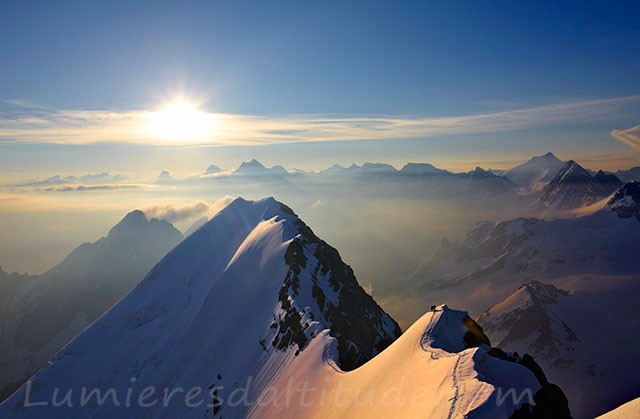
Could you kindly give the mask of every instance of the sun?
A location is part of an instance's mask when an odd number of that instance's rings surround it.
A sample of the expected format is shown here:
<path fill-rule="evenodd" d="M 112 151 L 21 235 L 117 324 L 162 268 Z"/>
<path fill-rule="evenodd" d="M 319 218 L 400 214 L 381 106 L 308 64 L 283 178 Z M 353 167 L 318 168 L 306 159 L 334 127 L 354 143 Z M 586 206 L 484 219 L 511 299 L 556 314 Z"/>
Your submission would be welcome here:
<path fill-rule="evenodd" d="M 211 136 L 214 128 L 213 114 L 207 113 L 200 110 L 193 104 L 187 101 L 181 100 L 177 100 L 169 103 L 159 110 L 150 113 L 150 119 L 149 124 L 151 133 L 154 137 L 163 139 L 167 141 L 177 141 L 181 142 L 190 141 L 203 141 Z"/>

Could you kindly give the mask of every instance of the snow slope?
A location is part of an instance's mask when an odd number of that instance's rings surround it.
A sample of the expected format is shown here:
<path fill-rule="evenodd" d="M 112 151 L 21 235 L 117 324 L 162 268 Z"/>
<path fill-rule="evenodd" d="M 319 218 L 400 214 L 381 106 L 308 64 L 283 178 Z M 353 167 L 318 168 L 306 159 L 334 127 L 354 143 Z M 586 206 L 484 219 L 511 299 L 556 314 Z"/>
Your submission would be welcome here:
<path fill-rule="evenodd" d="M 640 417 L 640 398 L 637 398 L 603 415 L 598 417 L 598 419 L 634 419 Z"/>
<path fill-rule="evenodd" d="M 567 415 L 562 406 L 563 396 L 521 359 L 506 360 L 490 355 L 487 337 L 466 314 L 442 306 L 426 315 L 401 337 L 399 327 L 358 284 L 350 267 L 343 263 L 337 251 L 321 240 L 287 207 L 270 198 L 256 203 L 238 198 L 164 257 L 136 288 L 61 351 L 29 383 L 0 405 L 0 417 L 22 418 L 117 417 L 361 417 L 365 415 L 392 417 L 509 417 L 517 407 L 529 412 L 528 395 L 535 397 L 536 409 L 554 409 Z M 111 397 L 104 403 L 81 403 L 82 388 L 109 391 L 125 406 L 117 406 Z M 371 393 L 371 403 L 361 404 L 350 395 L 346 405 L 334 396 L 339 388 L 350 388 Z M 310 406 L 307 400 L 292 401 L 288 394 L 315 385 Z M 63 406 L 53 407 L 55 388 L 63 389 L 69 398 Z M 152 389 L 142 401 L 154 402 L 144 407 L 138 400 L 146 387 Z M 386 401 L 389 389 L 400 395 L 400 400 Z M 27 399 L 31 402 L 50 403 L 42 406 L 24 406 Z M 194 390 L 197 394 L 188 405 L 186 397 Z M 127 403 L 127 394 L 133 394 L 134 403 Z M 549 403 L 551 394 L 561 401 Z M 407 399 L 409 392 L 420 400 Z M 507 395 L 510 388 L 517 400 Z"/>
<path fill-rule="evenodd" d="M 60 264 L 39 276 L 13 279 L 0 278 L 0 288 L 3 294 L 0 298 L 0 376 L 0 401 L 10 394 L 73 337 L 106 311 L 138 282 L 156 262 L 182 239 L 182 234 L 169 223 L 155 219 L 150 220 L 140 211 L 133 211 L 112 228 L 107 236 L 92 244 L 86 243 L 76 249 Z M 10 290 L 5 285 L 13 285 Z"/>

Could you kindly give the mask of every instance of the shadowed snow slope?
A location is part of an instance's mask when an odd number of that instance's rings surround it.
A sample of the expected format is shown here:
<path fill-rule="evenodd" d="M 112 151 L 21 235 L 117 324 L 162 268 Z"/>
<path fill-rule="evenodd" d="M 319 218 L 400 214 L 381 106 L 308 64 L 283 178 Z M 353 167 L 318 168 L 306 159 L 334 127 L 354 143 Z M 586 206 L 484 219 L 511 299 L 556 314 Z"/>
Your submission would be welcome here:
<path fill-rule="evenodd" d="M 343 263 L 337 251 L 318 238 L 289 208 L 271 198 L 254 203 L 237 198 L 168 254 L 122 301 L 64 348 L 42 371 L 0 406 L 0 417 L 22 418 L 119 417 L 367 417 L 508 417 L 519 406 L 524 417 L 531 417 L 527 403 L 535 401 L 537 410 L 556 405 L 548 403 L 548 383 L 517 359 L 500 359 L 489 355 L 488 339 L 466 314 L 442 306 L 424 316 L 402 336 L 397 325 L 358 284 L 350 267 Z M 82 403 L 82 387 L 113 392 L 100 404 L 95 393 Z M 56 387 L 71 399 L 61 407 L 52 407 Z M 30 402 L 49 402 L 48 406 L 25 407 L 26 396 Z"/>

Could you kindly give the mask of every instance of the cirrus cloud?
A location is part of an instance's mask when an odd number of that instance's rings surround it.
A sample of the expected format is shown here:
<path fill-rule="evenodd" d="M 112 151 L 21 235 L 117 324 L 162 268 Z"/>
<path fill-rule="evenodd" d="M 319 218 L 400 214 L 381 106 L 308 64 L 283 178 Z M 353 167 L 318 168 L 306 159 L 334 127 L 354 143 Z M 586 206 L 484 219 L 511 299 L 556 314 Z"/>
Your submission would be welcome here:
<path fill-rule="evenodd" d="M 620 130 L 616 129 L 611 132 L 611 136 L 615 139 L 636 149 L 636 150 L 640 150 L 640 125 L 628 129 Z"/>
<path fill-rule="evenodd" d="M 212 128 L 208 134 L 187 143 L 195 145 L 253 145 L 300 142 L 368 140 L 385 140 L 407 138 L 424 138 L 443 135 L 485 133 L 534 128 L 569 122 L 583 122 L 614 115 L 624 107 L 640 101 L 640 96 L 623 97 L 558 103 L 509 110 L 467 115 L 442 117 L 351 116 L 309 115 L 265 116 L 218 113 L 203 113 Z M 172 141 L 165 138 L 155 138 L 150 125 L 155 112 L 143 110 L 120 111 L 80 110 L 53 110 L 22 106 L 13 103 L 13 109 L 0 111 L 0 141 L 76 144 L 106 142 L 114 142 L 148 144 L 185 144 L 185 141 Z"/>

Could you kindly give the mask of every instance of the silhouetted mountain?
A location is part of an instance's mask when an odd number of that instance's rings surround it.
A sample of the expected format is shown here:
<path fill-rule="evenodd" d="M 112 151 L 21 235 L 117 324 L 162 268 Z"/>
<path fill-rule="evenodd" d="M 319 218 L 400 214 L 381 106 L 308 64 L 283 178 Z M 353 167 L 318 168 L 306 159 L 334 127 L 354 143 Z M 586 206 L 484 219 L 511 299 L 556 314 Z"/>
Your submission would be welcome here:
<path fill-rule="evenodd" d="M 68 341 L 107 310 L 136 284 L 153 265 L 182 239 L 182 234 L 169 223 L 155 219 L 147 219 L 143 212 L 136 210 L 128 214 L 101 239 L 92 244 L 84 243 L 68 255 L 63 262 L 41 275 L 22 281 L 19 289 L 13 293 L 13 297 L 1 303 L 2 316 L 0 326 L 0 364 L 4 365 L 0 372 L 0 398 L 4 399 L 38 369 Z"/>

